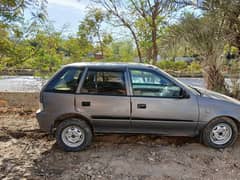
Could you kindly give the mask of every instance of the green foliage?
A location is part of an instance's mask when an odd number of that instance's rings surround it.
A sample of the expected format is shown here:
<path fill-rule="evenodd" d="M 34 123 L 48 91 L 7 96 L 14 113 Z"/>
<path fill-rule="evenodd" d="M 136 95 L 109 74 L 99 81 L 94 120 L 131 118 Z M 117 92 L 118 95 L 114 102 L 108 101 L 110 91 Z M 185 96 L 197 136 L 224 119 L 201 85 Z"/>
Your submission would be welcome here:
<path fill-rule="evenodd" d="M 87 38 L 82 36 L 80 37 L 70 37 L 67 39 L 63 41 L 63 48 L 65 57 L 65 61 L 64 64 L 72 62 L 78 62 L 82 60 L 84 60 L 85 57 L 88 56 L 88 53 L 93 52 L 93 45 L 86 39 Z"/>
<path fill-rule="evenodd" d="M 108 48 L 110 49 L 108 57 L 114 61 L 133 61 L 134 57 L 134 52 L 132 43 L 129 41 L 119 41 L 121 42 L 116 42 L 112 43 L 110 47 Z"/>
<path fill-rule="evenodd" d="M 106 17 L 106 15 L 101 9 L 97 8 L 91 8 L 93 9 L 89 9 L 84 19 L 79 26 L 78 36 L 79 34 L 80 38 L 84 38 L 87 43 L 91 43 L 95 45 L 95 52 L 101 52 L 102 56 L 104 55 L 104 49 L 108 44 L 112 42 L 112 38 L 111 35 L 102 30 L 102 25 Z"/>
<path fill-rule="evenodd" d="M 5 28 L 5 26 L 1 24 L 0 25 L 0 38 L 1 36 L 0 41 L 0 59 L 4 57 L 2 56 L 5 56 L 11 49 L 12 44 L 10 38 L 9 39 L 9 34 Z"/>
<path fill-rule="evenodd" d="M 188 66 L 188 64 L 186 62 L 182 61 L 177 61 L 177 62 L 170 60 L 163 60 L 159 62 L 158 61 L 157 66 L 161 68 L 161 69 L 168 70 L 182 71 L 185 70 Z"/>
<path fill-rule="evenodd" d="M 195 61 L 193 61 L 189 66 L 188 64 L 187 70 L 191 72 L 201 72 L 201 70 L 202 68 L 200 63 Z"/>
<path fill-rule="evenodd" d="M 217 16 L 217 14 L 206 14 L 201 17 L 197 17 L 193 14 L 188 13 L 183 16 L 180 22 L 172 26 L 169 32 L 169 36 L 165 36 L 168 42 L 170 42 L 172 38 L 174 42 L 172 44 L 184 42 L 183 45 L 186 44 L 197 52 L 203 60 L 202 65 L 204 72 L 204 76 L 207 83 L 207 87 L 212 90 L 220 91 L 221 92 L 225 91 L 225 83 L 224 78 L 222 73 L 222 69 L 224 64 L 222 57 L 224 46 L 226 42 L 224 38 L 224 31 L 222 27 L 222 19 Z"/>
<path fill-rule="evenodd" d="M 47 34 L 44 32 L 39 32 L 34 39 L 33 38 L 30 42 L 32 49 L 35 53 L 34 54 L 26 63 L 30 63 L 32 67 L 38 75 L 46 75 L 51 74 L 57 70 L 63 62 L 62 61 L 63 52 L 61 50 L 62 44 L 62 40 L 59 33 L 55 33 Z"/>
<path fill-rule="evenodd" d="M 24 12 L 25 9 L 28 9 L 30 11 L 32 18 L 31 18 L 34 22 L 35 20 L 39 21 L 43 21 L 42 22 L 46 20 L 46 7 L 47 1 L 45 0 L 1 0 L 0 3 L 0 24 L 5 24 L 3 25 L 9 26 L 13 24 L 14 22 L 18 22 L 23 20 Z"/>
<path fill-rule="evenodd" d="M 22 37 L 21 33 L 18 32 L 20 31 L 16 31 L 10 36 L 8 32 L 7 34 L 7 29 L 3 28 L 0 28 L 0 32 L 3 38 L 0 39 L 0 55 L 1 65 L 3 69 L 5 68 L 11 70 L 9 69 L 23 68 L 25 60 L 29 58 L 32 54 L 32 49 L 29 45 L 27 41 L 28 40 L 23 40 Z"/>
<path fill-rule="evenodd" d="M 234 46 L 229 45 L 231 44 L 226 44 L 224 47 L 224 54 L 225 54 L 227 58 L 233 59 L 238 57 L 238 55 L 240 52 L 238 48 Z"/>
<path fill-rule="evenodd" d="M 188 75 L 201 74 L 201 68 L 202 70 L 200 63 L 198 61 L 194 61 L 189 64 L 183 61 L 178 61 L 176 62 L 172 60 L 163 60 L 159 62 L 158 61 L 157 66 L 160 68 L 164 70 L 174 74 L 177 73 Z"/>
<path fill-rule="evenodd" d="M 173 61 L 167 60 L 164 60 L 160 61 L 158 64 L 157 62 L 157 66 L 161 68 L 162 69 L 167 70 L 175 68 L 174 67 L 175 62 Z"/>
<path fill-rule="evenodd" d="M 238 0 L 204 0 L 201 8 L 203 11 L 204 15 L 209 15 L 217 17 L 218 20 L 220 20 L 221 28 L 224 32 L 223 36 L 228 42 L 231 46 L 234 46 L 240 49 L 240 38 L 239 40 L 240 34 L 240 1 Z"/>

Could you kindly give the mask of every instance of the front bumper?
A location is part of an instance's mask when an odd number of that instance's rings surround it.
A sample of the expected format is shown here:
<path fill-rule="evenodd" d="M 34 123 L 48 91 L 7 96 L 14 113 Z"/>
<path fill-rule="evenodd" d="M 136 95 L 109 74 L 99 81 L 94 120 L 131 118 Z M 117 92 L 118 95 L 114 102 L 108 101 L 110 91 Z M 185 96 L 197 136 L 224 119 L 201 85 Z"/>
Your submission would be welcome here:
<path fill-rule="evenodd" d="M 44 110 L 43 112 L 40 108 L 38 111 L 37 109 L 36 116 L 37 120 L 40 128 L 40 130 L 47 132 L 51 132 L 52 126 L 52 122 L 50 117 L 49 114 L 47 114 Z"/>

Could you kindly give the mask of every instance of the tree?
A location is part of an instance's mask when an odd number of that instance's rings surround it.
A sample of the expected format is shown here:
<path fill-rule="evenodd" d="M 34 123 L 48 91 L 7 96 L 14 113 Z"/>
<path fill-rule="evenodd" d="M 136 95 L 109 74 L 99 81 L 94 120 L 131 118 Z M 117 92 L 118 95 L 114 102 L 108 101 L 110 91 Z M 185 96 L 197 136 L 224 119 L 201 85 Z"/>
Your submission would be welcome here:
<path fill-rule="evenodd" d="M 152 63 L 156 65 L 159 50 L 157 42 L 162 32 L 162 30 L 166 24 L 165 20 L 171 16 L 173 12 L 177 10 L 180 6 L 172 0 L 146 0 L 148 1 L 142 0 L 122 0 L 118 1 L 112 0 L 93 0 L 104 7 L 107 11 L 112 18 L 113 16 L 113 21 L 115 25 L 122 26 L 126 28 L 130 31 L 135 43 L 137 50 L 140 63 L 143 62 L 143 52 L 145 51 L 148 63 L 152 59 Z"/>
<path fill-rule="evenodd" d="M 46 5 L 47 1 L 45 0 L 1 0 L 0 5 L 0 23 L 5 25 L 7 26 L 12 23 L 21 19 L 23 19 L 24 10 L 27 9 L 29 10 L 32 16 L 32 19 L 45 20 L 46 18 Z"/>
<path fill-rule="evenodd" d="M 23 66 L 24 62 L 32 55 L 32 50 L 25 39 L 27 35 L 33 32 L 33 28 L 36 27 L 39 22 L 42 23 L 46 20 L 46 0 L 38 0 L 34 1 L 30 0 L 1 0 L 0 5 L 0 32 L 1 36 L 0 45 L 1 46 L 0 51 L 0 56 L 1 64 L 2 68 L 10 67 L 15 68 Z M 24 18 L 24 9 L 28 9 L 31 14 L 31 18 L 26 26 Z"/>
<path fill-rule="evenodd" d="M 115 27 L 123 27 L 127 28 L 130 32 L 132 36 L 136 46 L 138 57 L 140 62 L 143 62 L 142 54 L 140 48 L 139 39 L 137 36 L 137 34 L 136 29 L 134 25 L 136 17 L 132 14 L 132 10 L 129 7 L 129 1 L 119 0 L 121 1 L 111 0 L 92 0 L 96 3 L 100 5 L 108 12 L 108 16 L 112 18 L 112 21 Z"/>
<path fill-rule="evenodd" d="M 111 54 L 110 59 L 117 61 L 116 60 L 127 62 L 128 61 L 132 61 L 134 58 L 134 51 L 132 42 L 128 40 L 124 41 L 119 41 L 115 42 L 117 41 L 111 43 L 110 48 L 112 53 Z"/>
<path fill-rule="evenodd" d="M 212 17 L 214 20 L 216 24 L 217 21 L 219 26 L 218 26 L 221 30 L 221 38 L 220 38 L 224 43 L 229 45 L 229 50 L 233 47 L 237 47 L 238 51 L 238 56 L 240 56 L 240 1 L 238 0 L 204 0 L 197 4 L 192 3 L 188 3 L 188 5 L 194 6 L 201 10 L 203 15 L 203 16 Z M 233 89 L 235 89 L 239 90 L 240 84 L 238 80 L 239 76 L 236 76 L 235 70 L 237 72 L 239 69 L 239 65 L 240 64 L 236 63 L 237 66 L 234 71 L 229 72 L 232 77 L 231 78 L 235 82 L 232 82 L 233 86 L 232 88 L 228 88 L 228 86 L 224 86 L 231 92 L 235 90 Z M 237 93 L 233 93 L 235 97 L 237 97 Z M 223 51 L 223 49 L 219 49 L 219 51 Z M 227 65 L 231 66 L 231 63 Z"/>
<path fill-rule="evenodd" d="M 183 5 L 188 6 L 194 7 L 195 9 L 200 10 L 203 15 L 212 15 L 216 16 L 220 19 L 221 19 L 222 24 L 222 28 L 224 31 L 224 36 L 226 40 L 230 43 L 230 45 L 237 47 L 240 50 L 240 1 L 238 0 L 205 0 L 201 1 L 185 0 L 181 0 L 179 1 L 175 1 Z M 239 52 L 240 55 L 240 51 Z"/>
<path fill-rule="evenodd" d="M 34 56 L 30 57 L 27 61 L 35 71 L 38 75 L 45 76 L 46 76 L 53 73 L 54 72 L 59 68 L 61 64 L 63 64 L 64 51 L 61 51 L 61 50 L 63 46 L 63 39 L 61 38 L 61 34 L 57 32 L 53 32 L 49 33 L 49 32 L 40 31 L 35 37 L 34 39 L 29 40 L 30 45 L 31 43 L 32 51 L 36 52 L 35 53 Z"/>
<path fill-rule="evenodd" d="M 221 0 L 215 1 L 217 0 L 205 0 L 200 8 L 202 9 L 204 13 L 209 14 L 214 14 L 218 16 L 218 17 L 222 19 L 222 27 L 224 31 L 224 36 L 226 40 L 230 43 L 230 45 L 237 47 L 239 50 L 239 56 L 240 54 L 240 1 L 238 0 Z"/>
<path fill-rule="evenodd" d="M 185 42 L 182 44 L 187 44 L 192 47 L 196 51 L 197 51 L 203 60 L 202 65 L 204 72 L 204 76 L 207 84 L 207 88 L 210 89 L 223 92 L 226 91 L 225 85 L 225 81 L 223 75 L 221 71 L 222 69 L 223 61 L 222 56 L 225 43 L 223 35 L 224 33 L 222 26 L 222 21 L 217 17 L 213 15 L 206 15 L 202 17 L 196 17 L 191 14 L 186 14 L 179 23 L 169 28 L 169 32 L 166 36 L 165 43 L 170 42 L 172 38 L 176 42 L 180 43 Z"/>
<path fill-rule="evenodd" d="M 106 16 L 101 9 L 97 8 L 91 8 L 87 13 L 85 18 L 81 23 L 79 27 L 79 34 L 83 36 L 87 36 L 90 41 L 94 44 L 100 45 L 99 46 L 99 48 L 102 56 L 104 56 L 104 47 L 112 41 L 112 39 L 111 35 L 106 33 L 102 31 L 102 25 Z"/>
<path fill-rule="evenodd" d="M 149 28 L 148 29 L 147 35 L 149 31 L 151 36 L 150 56 L 153 60 L 153 64 L 156 64 L 159 50 L 158 49 L 157 40 L 158 40 L 163 29 L 166 23 L 165 21 L 172 13 L 178 9 L 178 4 L 173 1 L 169 0 L 168 1 L 164 0 L 146 0 L 148 1 L 142 0 L 130 0 L 133 11 L 136 14 L 143 19 L 146 25 L 144 26 Z"/>
<path fill-rule="evenodd" d="M 85 38 L 87 37 L 82 36 L 80 37 L 67 37 L 69 38 L 64 41 L 64 47 L 65 57 L 66 57 L 68 62 L 78 62 L 82 60 L 84 58 L 86 61 L 86 57 L 87 57 L 90 51 L 91 53 L 94 49 L 93 45 Z"/>

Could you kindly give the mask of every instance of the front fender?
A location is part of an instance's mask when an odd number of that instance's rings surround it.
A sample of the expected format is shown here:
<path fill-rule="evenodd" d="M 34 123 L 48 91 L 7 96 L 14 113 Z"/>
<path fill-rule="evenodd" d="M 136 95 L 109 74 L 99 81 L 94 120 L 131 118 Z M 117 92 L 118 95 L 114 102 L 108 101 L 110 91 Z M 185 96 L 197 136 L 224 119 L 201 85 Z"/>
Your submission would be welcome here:
<path fill-rule="evenodd" d="M 240 106 L 239 106 L 235 104 L 220 100 L 206 97 L 200 97 L 199 100 L 199 120 L 200 126 L 203 126 L 213 119 L 214 119 L 218 117 L 228 117 L 236 121 L 236 122 L 240 123 Z"/>

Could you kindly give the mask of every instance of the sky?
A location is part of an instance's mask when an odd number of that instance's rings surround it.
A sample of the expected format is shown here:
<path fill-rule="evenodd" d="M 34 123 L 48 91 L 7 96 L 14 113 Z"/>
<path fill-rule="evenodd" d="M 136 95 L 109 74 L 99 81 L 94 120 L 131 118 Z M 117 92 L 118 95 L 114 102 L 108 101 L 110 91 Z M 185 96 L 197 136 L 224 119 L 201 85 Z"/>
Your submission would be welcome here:
<path fill-rule="evenodd" d="M 81 21 L 83 20 L 87 10 L 87 7 L 91 5 L 90 0 L 47 0 L 47 7 L 48 19 L 54 26 L 57 31 L 61 31 L 64 26 L 64 31 L 62 32 L 66 35 L 75 35 L 78 30 L 78 27 Z M 104 31 L 108 31 L 107 32 L 112 34 L 113 37 L 120 39 L 124 37 L 125 38 L 130 38 L 125 34 L 129 34 L 126 29 L 122 28 L 111 28 L 110 29 L 108 25 L 105 25 Z"/>
<path fill-rule="evenodd" d="M 63 33 L 65 35 L 72 35 L 74 36 L 78 30 L 78 27 L 80 23 L 84 18 L 87 11 L 87 7 L 91 6 L 92 5 L 90 1 L 91 0 L 48 0 L 47 9 L 48 16 L 48 20 L 52 23 L 56 29 L 57 30 L 61 31 L 63 27 L 65 27 Z M 120 27 L 116 28 L 109 28 L 109 24 L 103 24 L 104 33 L 105 32 L 111 33 L 114 39 L 118 40 L 124 38 L 129 39 L 130 35 L 126 29 Z"/>
<path fill-rule="evenodd" d="M 87 9 L 87 6 L 91 4 L 90 3 L 89 0 L 48 0 L 47 9 L 48 14 L 48 18 L 54 25 L 57 30 L 61 30 L 64 26 L 68 27 L 66 29 L 67 33 L 73 34 L 77 32 L 80 21 L 83 20 L 85 14 Z"/>

